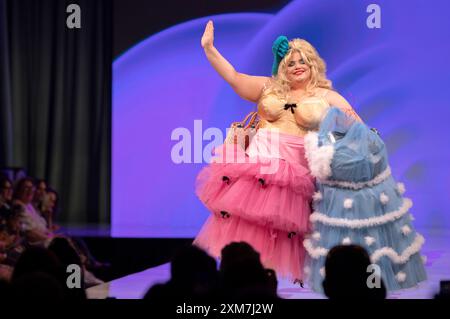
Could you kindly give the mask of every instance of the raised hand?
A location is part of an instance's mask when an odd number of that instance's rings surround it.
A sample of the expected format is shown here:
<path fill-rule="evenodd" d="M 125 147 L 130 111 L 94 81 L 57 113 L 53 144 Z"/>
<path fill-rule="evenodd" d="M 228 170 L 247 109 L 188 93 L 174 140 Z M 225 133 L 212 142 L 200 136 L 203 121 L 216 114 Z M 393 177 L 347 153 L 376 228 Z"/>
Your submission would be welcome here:
<path fill-rule="evenodd" d="M 284 57 L 289 49 L 289 41 L 287 37 L 285 36 L 279 36 L 274 42 L 272 47 L 272 51 L 274 56 L 274 59 L 272 67 L 272 74 L 275 75 L 278 73 L 278 67 L 281 61 Z"/>
<path fill-rule="evenodd" d="M 210 19 L 206 25 L 203 36 L 202 36 L 201 40 L 201 44 L 203 48 L 206 48 L 213 47 L 214 37 L 214 28 L 213 23 Z"/>
<path fill-rule="evenodd" d="M 270 78 L 262 76 L 253 76 L 241 73 L 236 71 L 229 61 L 226 60 L 220 53 L 214 45 L 214 26 L 212 21 L 210 19 L 206 25 L 201 41 L 202 46 L 206 57 L 212 66 L 223 79 L 228 83 L 229 83 L 236 93 L 243 98 L 254 103 L 258 101 L 261 95 L 264 85 Z"/>

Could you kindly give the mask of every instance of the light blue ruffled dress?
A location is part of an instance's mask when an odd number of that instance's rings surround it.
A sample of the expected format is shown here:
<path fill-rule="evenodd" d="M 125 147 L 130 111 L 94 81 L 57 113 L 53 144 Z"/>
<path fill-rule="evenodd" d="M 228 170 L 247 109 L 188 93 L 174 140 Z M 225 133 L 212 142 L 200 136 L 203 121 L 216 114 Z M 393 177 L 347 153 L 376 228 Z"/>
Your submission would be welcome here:
<path fill-rule="evenodd" d="M 304 242 L 308 257 L 304 270 L 311 288 L 322 293 L 322 283 L 325 274 L 324 266 L 326 254 L 332 247 L 342 244 L 356 244 L 366 248 L 372 261 L 380 266 L 381 276 L 388 290 L 395 290 L 413 287 L 426 278 L 424 258 L 419 254 L 425 239 L 412 226 L 412 216 L 409 211 L 413 202 L 403 196 L 405 189 L 403 184 L 395 182 L 390 169 L 385 145 L 379 135 L 364 124 L 353 120 L 337 108 L 331 107 L 322 122 L 318 132 L 310 132 L 305 138 L 306 155 L 312 174 L 316 177 L 317 191 L 314 195 L 313 205 L 314 209 L 310 219 L 313 224 L 313 232 Z"/>

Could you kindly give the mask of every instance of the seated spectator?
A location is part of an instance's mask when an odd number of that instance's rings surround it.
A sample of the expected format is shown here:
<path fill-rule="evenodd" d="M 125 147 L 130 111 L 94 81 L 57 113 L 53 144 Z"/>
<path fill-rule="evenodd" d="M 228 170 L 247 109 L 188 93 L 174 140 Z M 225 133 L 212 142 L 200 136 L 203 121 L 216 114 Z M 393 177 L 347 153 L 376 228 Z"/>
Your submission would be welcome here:
<path fill-rule="evenodd" d="M 167 283 L 157 284 L 150 288 L 144 297 L 144 299 L 154 302 L 168 300 L 176 302 L 182 300 L 194 300 L 203 301 L 207 300 L 211 301 L 215 299 L 217 295 L 218 273 L 215 259 L 199 248 L 195 246 L 188 246 L 177 253 L 171 263 L 171 278 Z"/>
<path fill-rule="evenodd" d="M 32 204 L 32 201 L 34 197 L 35 186 L 32 178 L 28 177 L 18 180 L 14 193 L 14 199 L 13 204 L 21 205 L 22 209 L 21 218 L 22 229 L 25 233 L 27 241 L 31 244 L 48 245 L 53 235 L 48 228 L 45 220 Z"/>
<path fill-rule="evenodd" d="M 3 256 L 5 258 L 0 258 L 0 264 L 3 264 L 5 266 L 14 267 L 17 260 L 26 247 L 26 242 L 21 234 L 20 227 L 20 220 L 19 215 L 21 211 L 21 207 L 15 206 L 8 208 L 4 206 L 0 210 L 0 240 L 2 248 Z"/>
<path fill-rule="evenodd" d="M 220 272 L 221 284 L 221 288 L 225 298 L 231 297 L 239 300 L 254 299 L 262 300 L 263 299 L 277 299 L 277 283 L 275 271 L 271 269 L 265 269 L 261 263 L 259 253 L 251 246 L 245 242 L 234 242 L 222 248 L 221 255 Z"/>
<path fill-rule="evenodd" d="M 95 260 L 85 244 L 81 239 L 70 238 L 62 234 L 56 235 L 48 226 L 46 219 L 42 216 L 40 212 L 36 210 L 32 203 L 35 193 L 35 186 L 32 178 L 28 177 L 22 179 L 17 183 L 13 203 L 21 209 L 20 218 L 21 228 L 26 244 L 47 247 L 55 237 L 64 237 L 71 242 L 72 246 L 76 248 L 78 254 L 79 254 L 86 271 L 85 272 L 84 280 L 88 286 L 101 285 L 103 281 L 95 277 L 95 275 L 87 270 L 92 264 L 92 269 L 100 268 L 107 264 L 101 263 Z M 43 193 L 44 200 L 40 205 L 47 211 L 47 215 L 52 215 L 56 204 L 57 196 L 56 191 L 50 190 L 50 194 Z M 50 199 L 47 202 L 46 195 Z M 51 223 L 54 222 L 50 218 Z"/>
<path fill-rule="evenodd" d="M 47 188 L 43 196 L 39 206 L 39 210 L 42 216 L 46 220 L 48 227 L 51 231 L 57 231 L 60 227 L 54 223 L 54 218 L 57 211 L 58 193 L 54 190 L 50 188 Z"/>
<path fill-rule="evenodd" d="M 12 239 L 8 230 L 8 221 L 10 217 L 11 213 L 11 202 L 13 193 L 12 190 L 12 183 L 6 176 L 0 175 L 0 267 L 1 265 L 0 274 L 0 279 L 3 278 L 10 272 L 8 268 L 4 266 L 8 258 L 8 254 L 7 251 L 9 246 L 14 239 L 13 237 Z"/>
<path fill-rule="evenodd" d="M 7 257 L 7 254 L 5 250 L 5 243 L 0 238 L 0 284 L 3 282 L 9 282 L 11 278 L 13 269 L 12 267 L 5 264 L 4 263 Z"/>
<path fill-rule="evenodd" d="M 367 272 L 367 268 L 371 263 L 370 258 L 367 252 L 363 247 L 355 245 L 340 245 L 332 248 L 327 255 L 325 263 L 325 278 L 323 282 L 323 286 L 325 294 L 329 299 L 347 300 L 360 299 L 386 299 L 386 289 L 381 277 L 380 280 L 381 284 L 379 288 L 369 288 L 367 282 L 368 277 L 371 273 Z"/>
<path fill-rule="evenodd" d="M 45 180 L 40 180 L 36 183 L 36 187 L 32 203 L 34 208 L 37 210 L 46 221 L 48 230 L 55 231 L 60 228 L 59 226 L 54 224 L 54 218 L 57 211 L 58 193 L 54 189 L 50 188 Z"/>
<path fill-rule="evenodd" d="M 32 203 L 36 210 L 41 211 L 41 206 L 45 196 L 47 192 L 47 183 L 46 181 L 41 179 L 36 182 L 36 187 L 33 198 Z"/>
<path fill-rule="evenodd" d="M 0 208 L 4 207 L 8 208 L 11 204 L 13 193 L 12 183 L 6 176 L 0 175 Z"/>

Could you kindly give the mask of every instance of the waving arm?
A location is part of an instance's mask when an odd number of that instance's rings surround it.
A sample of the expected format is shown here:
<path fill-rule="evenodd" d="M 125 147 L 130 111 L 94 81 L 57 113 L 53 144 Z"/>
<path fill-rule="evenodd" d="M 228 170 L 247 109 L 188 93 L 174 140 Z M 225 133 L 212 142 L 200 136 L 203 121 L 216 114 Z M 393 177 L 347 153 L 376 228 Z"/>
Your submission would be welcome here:
<path fill-rule="evenodd" d="M 205 55 L 210 63 L 217 72 L 233 89 L 239 96 L 246 100 L 253 102 L 257 102 L 261 95 L 264 85 L 270 78 L 262 76 L 253 76 L 237 72 L 233 66 L 226 60 L 214 46 L 214 29 L 213 22 L 209 21 L 206 26 L 204 33 L 201 40 L 201 44 L 204 49 Z"/>

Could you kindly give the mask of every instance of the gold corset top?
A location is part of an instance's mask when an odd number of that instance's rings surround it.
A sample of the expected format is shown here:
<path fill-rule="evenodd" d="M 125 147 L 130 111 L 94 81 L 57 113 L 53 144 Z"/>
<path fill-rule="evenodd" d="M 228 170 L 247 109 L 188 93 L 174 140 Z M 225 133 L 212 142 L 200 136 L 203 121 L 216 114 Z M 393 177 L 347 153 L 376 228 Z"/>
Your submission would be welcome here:
<path fill-rule="evenodd" d="M 271 93 L 263 96 L 259 102 L 258 107 L 258 115 L 264 120 L 279 128 L 291 131 L 296 127 L 302 130 L 317 130 L 321 121 L 325 115 L 329 105 L 324 97 L 317 96 L 313 96 L 302 99 L 300 102 L 292 101 L 288 101 L 285 99 L 281 99 Z"/>

